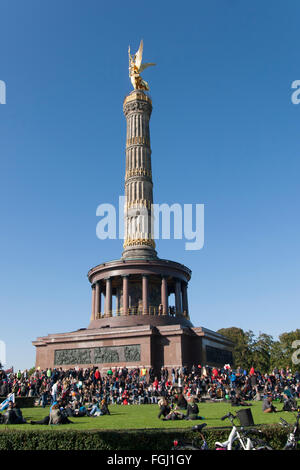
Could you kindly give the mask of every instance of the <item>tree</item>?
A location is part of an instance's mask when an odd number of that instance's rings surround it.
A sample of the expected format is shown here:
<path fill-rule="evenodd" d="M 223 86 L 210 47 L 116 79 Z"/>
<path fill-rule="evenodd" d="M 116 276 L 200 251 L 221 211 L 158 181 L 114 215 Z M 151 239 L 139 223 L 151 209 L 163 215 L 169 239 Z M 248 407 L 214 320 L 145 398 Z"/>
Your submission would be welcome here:
<path fill-rule="evenodd" d="M 274 343 L 273 337 L 269 335 L 264 333 L 260 333 L 256 340 L 253 343 L 252 359 L 254 368 L 262 373 L 269 372 L 271 365 L 271 353 Z"/>
<path fill-rule="evenodd" d="M 292 372 L 300 369 L 299 363 L 300 361 L 300 347 L 295 342 L 300 340 L 300 329 L 294 331 L 282 333 L 279 337 L 279 341 L 274 341 L 273 336 L 260 332 L 257 338 L 251 330 L 245 332 L 240 328 L 232 327 L 218 330 L 217 332 L 228 338 L 234 343 L 233 356 L 235 368 L 239 366 L 249 371 L 252 366 L 262 373 L 266 373 L 272 371 L 275 367 L 280 368 L 291 368 Z"/>
<path fill-rule="evenodd" d="M 233 360 L 235 367 L 239 366 L 249 370 L 252 364 L 252 349 L 253 339 L 254 335 L 252 331 L 244 332 L 241 328 L 233 327 L 218 330 L 217 333 L 221 334 L 230 340 L 234 343 L 233 354 Z"/>
<path fill-rule="evenodd" d="M 297 329 L 294 331 L 282 333 L 279 337 L 279 340 L 273 346 L 271 354 L 271 366 L 274 367 L 285 368 L 289 367 L 294 372 L 299 369 L 299 365 L 292 360 L 295 356 L 296 350 L 293 346 L 293 343 L 300 340 L 300 329 Z"/>

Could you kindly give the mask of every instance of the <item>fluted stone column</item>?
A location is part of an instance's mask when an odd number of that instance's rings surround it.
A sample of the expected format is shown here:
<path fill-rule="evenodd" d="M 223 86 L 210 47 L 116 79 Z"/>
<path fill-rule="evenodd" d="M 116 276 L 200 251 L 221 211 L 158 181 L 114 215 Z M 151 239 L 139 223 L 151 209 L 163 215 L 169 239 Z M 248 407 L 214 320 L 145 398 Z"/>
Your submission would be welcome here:
<path fill-rule="evenodd" d="M 123 276 L 123 315 L 128 315 L 129 300 L 128 283 L 128 276 Z"/>
<path fill-rule="evenodd" d="M 112 316 L 112 291 L 111 278 L 106 278 L 106 288 L 105 307 L 105 316 L 107 317 Z"/>
<path fill-rule="evenodd" d="M 149 313 L 149 302 L 148 283 L 148 277 L 147 275 L 143 275 L 142 278 L 142 291 L 143 309 L 143 313 L 144 315 Z"/>
<path fill-rule="evenodd" d="M 161 303 L 163 306 L 163 315 L 167 315 L 168 313 L 168 293 L 167 278 L 163 276 L 162 275 L 161 286 Z"/>
<path fill-rule="evenodd" d="M 150 98 L 147 94 L 140 90 L 134 90 L 124 100 L 123 108 L 127 123 L 126 154 L 125 195 L 125 214 L 124 227 L 125 231 L 124 250 L 121 258 L 157 259 L 157 255 L 155 249 L 155 244 L 152 233 L 151 212 L 151 207 L 153 203 L 153 189 L 151 163 L 151 157 L 149 123 L 152 110 L 152 103 Z"/>
<path fill-rule="evenodd" d="M 187 316 L 189 315 L 188 308 L 188 302 L 187 287 L 188 287 L 187 283 L 182 283 L 182 309 L 184 313 L 185 311 Z"/>
<path fill-rule="evenodd" d="M 96 282 L 95 291 L 95 318 L 99 318 L 101 313 L 101 296 L 100 281 Z"/>
<path fill-rule="evenodd" d="M 94 320 L 95 318 L 95 284 L 93 284 L 91 285 L 92 291 L 92 308 L 91 319 Z"/>
<path fill-rule="evenodd" d="M 182 312 L 182 307 L 181 290 L 181 282 L 180 280 L 176 280 L 175 289 L 175 299 L 176 311 L 176 315 L 181 314 Z"/>

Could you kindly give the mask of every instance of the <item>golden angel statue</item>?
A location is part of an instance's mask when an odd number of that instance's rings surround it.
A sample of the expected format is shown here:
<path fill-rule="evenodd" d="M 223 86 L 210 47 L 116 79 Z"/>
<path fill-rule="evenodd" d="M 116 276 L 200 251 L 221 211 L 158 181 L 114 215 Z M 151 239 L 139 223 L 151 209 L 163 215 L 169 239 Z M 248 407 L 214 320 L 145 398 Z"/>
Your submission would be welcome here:
<path fill-rule="evenodd" d="M 144 70 L 150 66 L 157 65 L 154 63 L 146 63 L 142 64 L 143 44 L 143 40 L 141 40 L 139 48 L 137 52 L 132 56 L 130 52 L 130 45 L 128 50 L 129 58 L 129 76 L 134 89 L 149 90 L 149 84 L 141 78 L 140 73 Z"/>

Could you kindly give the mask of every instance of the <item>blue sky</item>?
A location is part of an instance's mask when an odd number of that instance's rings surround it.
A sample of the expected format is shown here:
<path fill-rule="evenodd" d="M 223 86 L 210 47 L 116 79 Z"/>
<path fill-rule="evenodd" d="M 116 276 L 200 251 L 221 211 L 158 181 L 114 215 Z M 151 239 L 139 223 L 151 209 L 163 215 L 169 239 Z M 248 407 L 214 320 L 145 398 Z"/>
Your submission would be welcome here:
<path fill-rule="evenodd" d="M 0 338 L 7 344 L 7 365 L 22 369 L 34 365 L 35 351 L 31 343 L 37 336 L 87 327 L 90 316 L 90 287 L 86 276 L 89 269 L 102 262 L 121 257 L 121 240 L 100 241 L 96 236 L 96 208 L 101 202 L 116 204 L 123 191 L 125 164 L 125 121 L 122 111 L 122 100 L 132 89 L 128 76 L 127 48 L 137 49 L 140 39 L 144 39 L 144 60 L 157 62 L 157 66 L 146 71 L 143 76 L 150 83 L 153 108 L 151 123 L 151 142 L 155 202 L 205 204 L 205 245 L 201 251 L 185 251 L 184 240 L 157 241 L 159 256 L 186 264 L 193 272 L 189 288 L 189 303 L 193 324 L 213 329 L 234 326 L 274 335 L 299 328 L 300 289 L 299 154 L 300 107 L 291 103 L 291 83 L 300 78 L 299 41 L 299 1 L 273 2 L 227 0 L 195 1 L 108 2 L 92 0 L 29 0 L 25 2 L 10 0 L 1 4 L 0 53 L 0 79 L 7 84 L 7 104 L 0 106 L 0 195 L 1 219 L 0 242 L 0 309 L 1 323 Z"/>

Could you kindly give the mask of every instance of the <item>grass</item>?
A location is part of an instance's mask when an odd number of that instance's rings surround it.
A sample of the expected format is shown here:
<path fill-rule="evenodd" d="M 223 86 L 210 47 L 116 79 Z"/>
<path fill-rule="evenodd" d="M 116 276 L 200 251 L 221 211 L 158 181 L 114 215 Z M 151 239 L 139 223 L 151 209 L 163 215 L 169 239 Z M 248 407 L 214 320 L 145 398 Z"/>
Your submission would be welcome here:
<path fill-rule="evenodd" d="M 112 415 L 108 415 L 97 417 L 91 417 L 71 418 L 74 424 L 59 426 L 32 425 L 28 424 L 16 425 L 0 425 L 0 431 L 7 429 L 29 429 L 33 430 L 49 428 L 55 430 L 59 429 L 86 430 L 115 430 L 138 429 L 178 429 L 191 427 L 197 423 L 206 422 L 208 427 L 220 427 L 231 426 L 228 420 L 222 421 L 219 419 L 230 411 L 234 414 L 241 407 L 232 407 L 229 403 L 217 402 L 215 403 L 199 403 L 199 409 L 200 415 L 204 417 L 205 421 L 163 421 L 157 418 L 159 410 L 158 405 L 114 405 L 108 406 Z M 255 425 L 278 423 L 281 416 L 292 425 L 295 421 L 295 417 L 294 413 L 281 411 L 276 413 L 266 414 L 262 412 L 262 402 L 253 402 L 251 409 Z M 43 419 L 49 412 L 49 407 L 43 408 L 39 407 L 22 409 L 23 416 L 29 422 L 32 420 L 37 421 Z M 280 411 L 283 405 L 275 402 L 274 404 Z"/>

